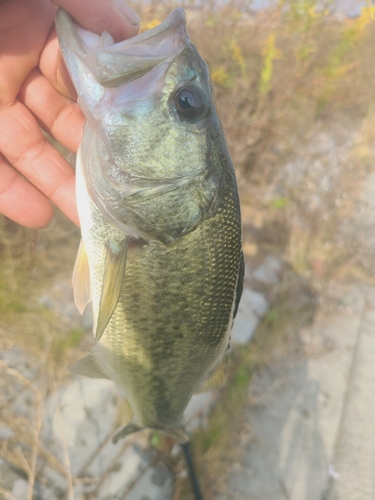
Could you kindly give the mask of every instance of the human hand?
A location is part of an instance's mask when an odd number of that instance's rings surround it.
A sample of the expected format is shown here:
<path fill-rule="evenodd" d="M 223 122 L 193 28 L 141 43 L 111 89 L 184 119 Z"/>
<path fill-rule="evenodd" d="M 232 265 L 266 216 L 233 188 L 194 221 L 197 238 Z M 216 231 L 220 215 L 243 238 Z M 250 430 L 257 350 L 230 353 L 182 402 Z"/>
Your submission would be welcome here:
<path fill-rule="evenodd" d="M 30 227 L 43 227 L 53 219 L 53 208 L 49 199 L 74 222 L 79 225 L 75 199 L 75 177 L 73 169 L 52 146 L 41 132 L 40 127 L 70 150 L 76 151 L 81 140 L 84 118 L 76 102 L 76 95 L 59 50 L 54 25 L 54 17 L 58 6 L 64 7 L 82 27 L 99 34 L 106 29 L 117 42 L 135 35 L 139 28 L 139 16 L 122 0 L 0 0 L 0 212 L 20 224 Z"/>

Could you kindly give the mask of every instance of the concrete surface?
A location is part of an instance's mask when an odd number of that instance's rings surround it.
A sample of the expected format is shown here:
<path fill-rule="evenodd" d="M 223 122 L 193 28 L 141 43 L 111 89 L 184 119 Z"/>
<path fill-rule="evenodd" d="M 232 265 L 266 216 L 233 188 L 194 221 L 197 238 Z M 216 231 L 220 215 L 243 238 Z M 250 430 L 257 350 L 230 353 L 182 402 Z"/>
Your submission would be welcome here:
<path fill-rule="evenodd" d="M 366 300 L 361 319 L 361 323 L 356 341 L 355 351 L 353 357 L 348 385 L 334 453 L 334 462 L 338 474 L 337 481 L 330 481 L 328 491 L 327 500 L 371 500 L 375 498 L 375 376 L 374 368 L 375 354 L 375 289 L 367 287 L 365 296 Z"/>
<path fill-rule="evenodd" d="M 375 499 L 375 373 L 373 368 L 375 359 L 375 288 L 360 283 L 341 289 L 340 294 L 341 307 L 337 311 L 329 313 L 318 313 L 313 325 L 300 333 L 304 354 L 291 362 L 286 360 L 275 366 L 262 370 L 253 381 L 249 390 L 249 401 L 244 414 L 249 424 L 242 461 L 233 465 L 226 494 L 217 496 L 217 500 L 364 500 Z"/>
<path fill-rule="evenodd" d="M 263 295 L 249 288 L 245 284 L 241 299 L 231 334 L 231 346 L 234 346 L 238 344 L 242 345 L 248 343 L 251 339 L 262 317 L 263 317 L 269 306 L 268 302 Z"/>

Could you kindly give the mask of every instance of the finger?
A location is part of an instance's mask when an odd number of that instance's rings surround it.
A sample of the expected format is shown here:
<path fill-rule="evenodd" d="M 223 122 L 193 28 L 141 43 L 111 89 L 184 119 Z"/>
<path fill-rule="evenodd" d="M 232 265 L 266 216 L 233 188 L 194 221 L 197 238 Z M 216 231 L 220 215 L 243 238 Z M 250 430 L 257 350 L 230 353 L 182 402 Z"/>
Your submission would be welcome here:
<path fill-rule="evenodd" d="M 100 34 L 104 31 L 108 31 L 113 37 L 116 42 L 129 38 L 137 34 L 139 30 L 140 18 L 136 12 L 123 0 L 80 0 L 78 3 L 77 0 L 52 0 L 52 3 L 65 9 L 82 27 L 95 33 Z"/>
<path fill-rule="evenodd" d="M 61 94 L 73 100 L 77 100 L 77 94 L 65 65 L 59 46 L 55 30 L 53 28 L 46 41 L 46 43 L 40 57 L 39 66 L 41 72 Z"/>
<path fill-rule="evenodd" d="M 47 0 L 34 1 L 24 0 L 14 0 L 0 3 L 0 36 L 1 58 L 0 85 L 0 108 L 15 99 L 24 80 L 31 70 L 38 65 L 40 53 L 47 37 L 52 27 L 56 8 Z"/>
<path fill-rule="evenodd" d="M 36 117 L 40 126 L 60 143 L 72 151 L 76 152 L 81 140 L 83 127 L 85 119 L 77 103 L 65 97 L 52 86 L 39 70 L 35 69 L 29 76 L 22 87 L 18 97 Z"/>
<path fill-rule="evenodd" d="M 66 9 L 78 23 L 84 28 L 94 32 L 100 34 L 105 30 L 111 34 L 116 42 L 129 38 L 137 34 L 139 30 L 140 18 L 131 7 L 121 0 L 82 0 L 78 2 L 75 0 L 53 0 L 53 3 Z M 75 100 L 77 96 L 60 52 L 55 30 L 53 29 L 48 38 L 43 51 L 41 55 L 39 64 L 41 71 L 57 90 L 58 90 L 64 95 Z"/>
<path fill-rule="evenodd" d="M 0 157 L 0 212 L 16 222 L 27 227 L 38 228 L 45 226 L 50 222 L 53 216 L 53 209 L 50 203 L 44 195 L 33 186 L 21 177 Z"/>
<path fill-rule="evenodd" d="M 75 199 L 75 178 L 73 169 L 50 144 L 42 133 L 36 120 L 21 102 L 17 101 L 12 105 L 2 109 L 0 116 L 0 149 L 7 162 L 12 165 L 48 198 L 54 203 L 74 222 L 78 225 L 78 217 Z"/>

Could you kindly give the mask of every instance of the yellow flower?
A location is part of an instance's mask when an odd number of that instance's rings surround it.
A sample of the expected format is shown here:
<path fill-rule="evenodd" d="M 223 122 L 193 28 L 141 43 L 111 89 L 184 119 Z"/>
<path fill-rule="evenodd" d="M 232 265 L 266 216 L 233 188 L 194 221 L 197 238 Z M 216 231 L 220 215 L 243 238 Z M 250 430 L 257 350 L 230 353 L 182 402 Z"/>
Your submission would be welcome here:
<path fill-rule="evenodd" d="M 160 24 L 161 22 L 158 18 L 154 18 L 141 24 L 141 30 L 142 32 L 147 31 L 154 28 Z"/>
<path fill-rule="evenodd" d="M 232 88 L 234 85 L 234 80 L 233 78 L 222 65 L 215 69 L 211 72 L 211 75 L 213 82 L 225 88 Z"/>

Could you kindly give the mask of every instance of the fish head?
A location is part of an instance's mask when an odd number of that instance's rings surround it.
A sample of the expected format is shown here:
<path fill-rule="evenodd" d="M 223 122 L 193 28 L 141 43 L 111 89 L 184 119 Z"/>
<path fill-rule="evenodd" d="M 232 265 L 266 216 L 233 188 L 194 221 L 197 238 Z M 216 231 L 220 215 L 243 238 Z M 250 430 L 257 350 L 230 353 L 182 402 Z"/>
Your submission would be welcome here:
<path fill-rule="evenodd" d="M 193 230 L 205 219 L 215 214 L 220 202 L 220 187 L 226 174 L 232 167 L 219 120 L 216 113 L 208 67 L 187 35 L 185 13 L 179 7 L 160 25 L 135 37 L 116 44 L 108 33 L 99 36 L 77 27 L 67 13 L 60 9 L 56 21 L 57 31 L 64 58 L 79 97 L 78 101 L 87 119 L 81 150 L 83 170 L 90 195 L 107 220 L 129 234 L 149 240 L 157 240 L 167 244 Z"/>

